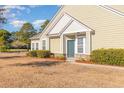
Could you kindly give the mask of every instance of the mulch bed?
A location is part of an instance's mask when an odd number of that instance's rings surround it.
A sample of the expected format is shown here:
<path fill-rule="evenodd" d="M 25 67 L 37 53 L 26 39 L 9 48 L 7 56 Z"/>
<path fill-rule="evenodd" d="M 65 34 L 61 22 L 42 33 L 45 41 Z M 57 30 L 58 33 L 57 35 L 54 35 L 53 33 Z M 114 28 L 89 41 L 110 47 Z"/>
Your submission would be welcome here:
<path fill-rule="evenodd" d="M 91 61 L 81 61 L 77 60 L 74 62 L 81 63 L 91 64 L 95 64 Z"/>
<path fill-rule="evenodd" d="M 66 60 L 63 59 L 58 59 L 58 58 L 37 58 L 37 57 L 33 57 L 33 58 L 36 58 L 36 59 L 41 59 L 42 61 L 55 61 L 55 62 L 66 62 Z M 30 57 L 29 57 L 30 58 Z M 32 58 L 32 57 L 31 58 Z"/>
<path fill-rule="evenodd" d="M 62 62 L 66 62 L 66 60 L 54 58 L 43 58 L 46 59 L 48 61 L 53 61 Z"/>

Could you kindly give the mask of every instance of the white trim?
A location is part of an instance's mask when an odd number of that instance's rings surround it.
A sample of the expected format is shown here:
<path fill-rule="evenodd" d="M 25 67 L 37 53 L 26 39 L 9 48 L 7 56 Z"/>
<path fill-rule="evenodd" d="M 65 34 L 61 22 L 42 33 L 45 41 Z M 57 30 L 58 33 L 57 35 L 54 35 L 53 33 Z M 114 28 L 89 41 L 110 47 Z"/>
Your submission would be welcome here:
<path fill-rule="evenodd" d="M 76 36 L 76 43 L 75 47 L 76 45 L 75 49 L 76 49 L 75 53 L 78 54 L 85 54 L 86 52 L 86 36 Z M 83 53 L 78 53 L 78 44 L 77 46 L 78 41 L 77 43 L 78 38 L 79 38 L 82 37 L 83 39 Z"/>
<path fill-rule="evenodd" d="M 124 16 L 124 13 L 118 10 L 111 7 L 112 6 L 104 5 L 98 5 L 101 7 L 109 11 L 111 11 L 111 12 L 121 16 Z"/>
<path fill-rule="evenodd" d="M 46 44 L 47 50 L 51 50 L 49 48 L 49 43 L 50 45 L 49 41 L 50 43 L 48 36 L 46 39 Z"/>
<path fill-rule="evenodd" d="M 55 22 L 53 23 L 55 23 L 51 28 L 47 34 L 48 35 L 56 34 L 60 34 L 62 32 L 64 32 L 62 31 L 68 27 L 68 24 L 69 26 L 72 21 L 72 18 L 67 14 L 66 13 L 62 13 L 60 16 L 60 18 L 57 18 L 59 19 Z M 59 30 L 60 30 L 60 31 L 59 32 Z"/>
<path fill-rule="evenodd" d="M 75 54 L 77 54 L 77 34 L 75 34 Z"/>
<path fill-rule="evenodd" d="M 87 25 L 80 21 L 76 18 L 69 14 L 70 13 L 65 12 L 65 14 L 66 14 L 72 18 L 72 20 L 76 21 L 81 24 L 81 25 L 87 27 L 85 28 L 91 29 L 88 31 L 95 31 L 95 30 L 91 28 Z"/>
<path fill-rule="evenodd" d="M 95 31 L 89 27 L 81 22 L 75 18 L 73 17 L 69 14 L 65 12 L 63 12 L 60 17 L 58 21 L 54 24 L 55 25 L 50 28 L 53 28 L 49 30 L 47 34 L 49 37 L 49 35 L 54 36 L 52 35 L 57 36 L 61 36 L 64 32 L 64 30 L 65 32 L 67 28 L 74 22 L 75 22 L 82 27 L 83 27 L 86 29 L 82 31 L 84 32 L 91 31 Z M 70 18 L 70 22 L 69 20 L 66 25 L 62 28 L 63 29 L 58 32 L 56 33 L 51 34 L 53 33 L 49 33 L 53 30 L 54 26 L 55 28 L 58 23 L 59 25 L 59 22 L 65 15 L 69 17 Z M 82 32 L 81 28 L 80 30 L 77 30 L 77 32 Z"/>
<path fill-rule="evenodd" d="M 47 50 L 47 43 L 46 39 L 42 39 L 42 45 L 41 43 L 42 47 L 42 51 L 43 49 L 43 41 L 45 41 L 45 50 Z"/>
<path fill-rule="evenodd" d="M 36 42 L 36 50 L 39 50 L 39 42 Z"/>
<path fill-rule="evenodd" d="M 91 47 L 92 43 L 91 41 L 92 37 L 91 39 L 91 33 L 90 32 L 86 32 L 86 49 L 85 47 L 86 51 L 86 55 L 90 55 L 91 51 Z"/>
<path fill-rule="evenodd" d="M 34 44 L 34 50 L 36 50 L 36 41 Z"/>
<path fill-rule="evenodd" d="M 35 49 L 34 46 L 36 44 L 32 43 L 31 44 L 31 50 L 34 50 Z"/>
<path fill-rule="evenodd" d="M 47 31 L 47 35 L 50 34 L 51 31 L 61 19 L 64 15 L 64 13 L 61 13 L 59 17 L 57 18 L 59 19 L 56 19 L 52 26 L 50 28 L 48 32 Z"/>
<path fill-rule="evenodd" d="M 40 32 L 40 35 L 38 39 L 39 40 L 43 34 L 51 24 L 53 21 L 54 19 L 55 21 L 55 19 L 62 9 L 63 9 L 64 5 L 62 5 L 55 15 L 53 17 L 45 28 L 42 32 L 41 34 Z"/>
<path fill-rule="evenodd" d="M 66 58 L 68 58 L 67 53 L 67 46 L 68 48 L 67 44 L 68 40 L 74 40 L 75 41 L 74 44 L 74 59 L 76 56 L 76 54 L 84 54 L 85 56 L 86 52 L 86 34 L 85 36 L 81 35 L 83 36 L 77 36 L 77 34 L 75 34 L 75 39 L 66 38 L 65 42 L 66 44 L 65 48 L 66 46 L 65 50 L 66 48 L 65 52 L 66 50 Z M 77 40 L 79 37 L 83 37 L 83 43 L 84 41 L 83 46 L 83 53 L 78 53 L 77 49 L 78 51 L 77 44 Z M 64 43 L 64 42 L 63 41 L 63 43 Z"/>

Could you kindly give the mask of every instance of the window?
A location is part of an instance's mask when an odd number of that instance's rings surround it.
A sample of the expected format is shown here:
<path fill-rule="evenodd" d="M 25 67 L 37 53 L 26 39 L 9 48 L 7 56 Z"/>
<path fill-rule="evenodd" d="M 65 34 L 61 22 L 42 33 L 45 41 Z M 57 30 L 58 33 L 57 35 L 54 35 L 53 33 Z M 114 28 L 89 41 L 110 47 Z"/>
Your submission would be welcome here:
<path fill-rule="evenodd" d="M 46 40 L 42 40 L 42 49 L 45 50 L 46 50 Z"/>
<path fill-rule="evenodd" d="M 84 41 L 83 40 L 84 38 L 83 37 L 79 37 L 77 40 L 77 52 L 79 53 L 83 53 L 84 51 L 83 52 L 84 48 L 83 45 L 84 47 Z"/>
<path fill-rule="evenodd" d="M 39 44 L 37 42 L 36 44 L 36 50 L 38 50 L 38 48 Z"/>
<path fill-rule="evenodd" d="M 32 43 L 32 50 L 34 50 L 34 43 Z"/>

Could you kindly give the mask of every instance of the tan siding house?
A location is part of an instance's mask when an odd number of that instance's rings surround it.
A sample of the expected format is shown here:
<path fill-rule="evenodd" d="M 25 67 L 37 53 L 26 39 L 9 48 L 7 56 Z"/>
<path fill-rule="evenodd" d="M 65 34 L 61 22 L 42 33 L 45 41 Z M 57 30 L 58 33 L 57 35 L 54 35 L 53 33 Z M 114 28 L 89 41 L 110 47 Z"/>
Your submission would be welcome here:
<path fill-rule="evenodd" d="M 42 45 L 43 46 L 47 47 L 44 49 L 50 50 L 52 53 L 57 54 L 62 54 L 66 56 L 68 58 L 76 58 L 80 56 L 86 55 L 90 55 L 90 52 L 93 50 L 100 48 L 124 48 L 124 6 L 111 6 L 103 5 L 105 6 L 99 5 L 98 6 L 92 5 L 80 5 L 82 6 L 74 5 L 76 6 L 70 5 L 66 5 L 68 6 L 62 6 L 60 10 L 58 12 L 45 29 L 44 31 L 38 35 L 31 38 L 31 50 L 35 50 L 36 48 L 35 43 L 39 43 L 38 49 L 41 50 L 43 49 Z M 44 41 L 46 43 L 41 43 Z"/>

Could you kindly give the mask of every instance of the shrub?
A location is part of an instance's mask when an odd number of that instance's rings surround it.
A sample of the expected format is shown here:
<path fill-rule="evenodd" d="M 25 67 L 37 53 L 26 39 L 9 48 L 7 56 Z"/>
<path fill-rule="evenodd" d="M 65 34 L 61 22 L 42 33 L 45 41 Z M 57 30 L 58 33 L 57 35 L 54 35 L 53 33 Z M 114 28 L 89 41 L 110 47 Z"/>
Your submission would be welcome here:
<path fill-rule="evenodd" d="M 98 49 L 91 52 L 91 61 L 96 62 L 94 63 L 105 64 L 115 65 L 124 66 L 124 49 Z"/>
<path fill-rule="evenodd" d="M 79 61 L 91 61 L 90 58 L 90 56 L 88 55 L 84 55 L 79 57 L 76 59 Z"/>
<path fill-rule="evenodd" d="M 65 60 L 65 56 L 62 54 L 57 54 L 59 55 L 55 55 L 55 58 L 62 60 Z"/>
<path fill-rule="evenodd" d="M 15 42 L 14 40 L 11 44 L 11 48 L 18 49 L 27 49 L 27 44 L 21 41 L 17 40 Z"/>
<path fill-rule="evenodd" d="M 54 53 L 51 53 L 50 56 L 50 58 L 54 58 L 55 57 Z"/>
<path fill-rule="evenodd" d="M 79 60 L 77 61 L 86 61 L 85 58 L 81 57 L 77 59 Z"/>
<path fill-rule="evenodd" d="M 27 56 L 34 57 L 45 58 L 49 58 L 50 56 L 50 51 L 46 50 L 32 50 L 34 51 L 29 51 L 27 54 Z"/>
<path fill-rule="evenodd" d="M 37 51 L 35 50 L 31 51 L 30 50 L 27 54 L 27 56 L 33 57 L 37 57 Z"/>
<path fill-rule="evenodd" d="M 50 51 L 46 50 L 37 50 L 37 57 L 42 58 L 49 58 L 50 56 Z"/>
<path fill-rule="evenodd" d="M 5 46 L 0 46 L 0 52 L 7 52 L 8 50 L 9 49 Z"/>

